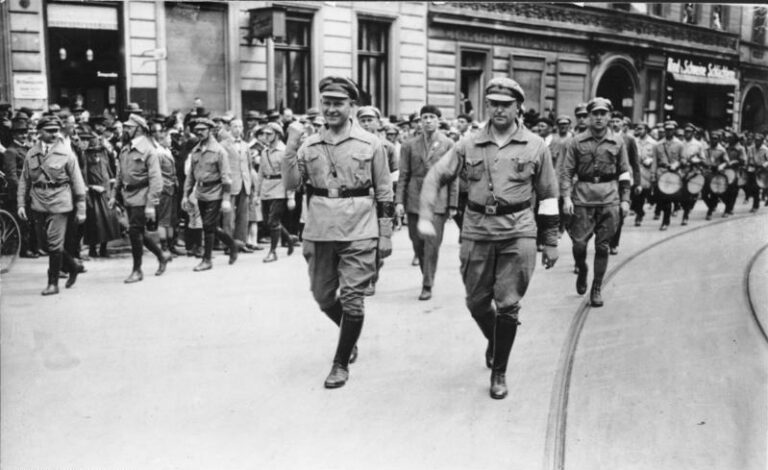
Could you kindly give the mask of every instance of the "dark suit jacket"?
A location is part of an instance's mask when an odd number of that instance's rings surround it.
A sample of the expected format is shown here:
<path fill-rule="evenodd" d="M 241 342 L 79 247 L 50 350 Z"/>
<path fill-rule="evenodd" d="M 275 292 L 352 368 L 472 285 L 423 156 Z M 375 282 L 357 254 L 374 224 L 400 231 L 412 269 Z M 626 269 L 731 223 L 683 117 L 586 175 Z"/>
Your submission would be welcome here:
<path fill-rule="evenodd" d="M 407 213 L 419 214 L 420 194 L 424 178 L 431 167 L 444 155 L 453 148 L 454 142 L 442 133 L 436 132 L 430 147 L 428 149 L 423 135 L 415 136 L 402 144 L 401 149 L 399 168 L 399 177 L 395 201 L 398 204 L 403 204 Z M 456 208 L 458 204 L 458 179 L 454 178 L 450 183 L 440 189 L 438 201 L 435 207 L 434 214 L 445 214 L 449 208 Z"/>

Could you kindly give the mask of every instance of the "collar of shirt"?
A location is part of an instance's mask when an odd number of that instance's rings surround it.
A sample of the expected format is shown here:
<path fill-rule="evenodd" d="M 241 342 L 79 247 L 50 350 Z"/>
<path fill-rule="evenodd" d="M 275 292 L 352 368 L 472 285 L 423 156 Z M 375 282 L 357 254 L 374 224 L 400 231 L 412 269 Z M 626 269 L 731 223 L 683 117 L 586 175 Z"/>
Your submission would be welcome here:
<path fill-rule="evenodd" d="M 335 144 L 339 144 L 349 139 L 354 139 L 363 141 L 368 143 L 372 143 L 376 136 L 362 129 L 362 127 L 354 121 L 350 119 L 350 125 L 347 127 L 346 132 Z M 318 135 L 318 142 L 323 142 L 332 145 L 334 145 L 329 129 L 323 128 Z"/>
<path fill-rule="evenodd" d="M 501 148 L 513 142 L 518 143 L 527 143 L 531 138 L 533 134 L 525 127 L 520 119 L 516 119 L 515 123 L 517 127 L 515 131 L 507 138 L 499 148 Z M 483 130 L 474 134 L 473 138 L 476 145 L 482 145 L 492 143 L 496 143 L 496 139 L 493 137 L 491 128 L 492 126 L 490 119 L 484 127 Z"/>
<path fill-rule="evenodd" d="M 593 140 L 599 143 L 605 141 L 613 142 L 614 144 L 618 143 L 618 138 L 624 138 L 619 135 L 615 134 L 611 129 L 607 129 L 605 134 L 600 138 L 598 138 L 593 134 L 592 129 L 589 129 L 583 133 L 580 142 L 584 142 L 589 140 Z"/>

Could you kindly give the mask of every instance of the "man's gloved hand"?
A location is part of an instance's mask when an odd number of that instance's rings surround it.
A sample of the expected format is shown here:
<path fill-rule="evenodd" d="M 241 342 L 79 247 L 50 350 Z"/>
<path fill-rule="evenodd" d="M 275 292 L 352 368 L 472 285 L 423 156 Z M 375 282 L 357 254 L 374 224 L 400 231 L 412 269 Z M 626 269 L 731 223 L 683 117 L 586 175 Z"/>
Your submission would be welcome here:
<path fill-rule="evenodd" d="M 382 259 L 386 258 L 390 256 L 392 252 L 392 242 L 390 237 L 386 236 L 380 236 L 378 240 L 378 244 L 379 258 Z"/>
<path fill-rule="evenodd" d="M 417 225 L 417 228 L 420 235 L 425 238 L 435 238 L 437 235 L 434 226 L 432 222 L 428 220 L 420 218 Z"/>
<path fill-rule="evenodd" d="M 542 245 L 542 263 L 545 267 L 545 269 L 549 269 L 552 267 L 554 267 L 558 259 L 559 255 L 557 246 Z"/>
<path fill-rule="evenodd" d="M 630 210 L 630 206 L 629 202 L 625 201 L 621 201 L 620 206 L 620 214 L 622 218 L 626 217 L 629 214 Z"/>
<path fill-rule="evenodd" d="M 227 199 L 225 199 L 222 201 L 221 208 L 224 213 L 228 213 L 232 211 L 232 207 L 231 202 Z"/>

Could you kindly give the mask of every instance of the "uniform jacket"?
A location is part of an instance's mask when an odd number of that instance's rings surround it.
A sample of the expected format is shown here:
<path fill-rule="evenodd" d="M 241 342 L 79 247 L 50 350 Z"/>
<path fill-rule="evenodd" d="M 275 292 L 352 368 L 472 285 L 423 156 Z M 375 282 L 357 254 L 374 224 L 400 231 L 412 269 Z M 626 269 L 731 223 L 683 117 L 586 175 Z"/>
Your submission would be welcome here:
<path fill-rule="evenodd" d="M 431 167 L 444 155 L 455 146 L 451 139 L 439 132 L 435 132 L 432 141 L 428 144 L 422 135 L 411 138 L 402 144 L 400 157 L 399 174 L 395 203 L 404 205 L 407 213 L 419 214 L 420 195 L 424 178 Z M 445 214 L 449 208 L 456 208 L 458 204 L 458 179 L 453 179 L 449 185 L 440 188 L 438 200 L 434 209 L 435 214 Z"/>
<path fill-rule="evenodd" d="M 259 191 L 258 196 L 260 200 L 285 199 L 287 198 L 286 190 L 282 180 L 281 171 L 282 162 L 285 156 L 285 152 L 286 146 L 281 141 L 276 140 L 274 147 L 265 148 L 262 152 L 260 160 L 259 175 Z"/>
<path fill-rule="evenodd" d="M 5 178 L 7 184 L 6 188 L 9 195 L 15 195 L 18 187 L 20 174 L 23 168 L 25 157 L 29 149 L 21 142 L 14 140 L 7 148 L 3 155 L 2 170 L 5 174 Z"/>
<path fill-rule="evenodd" d="M 635 140 L 638 152 L 638 159 L 640 171 L 641 187 L 648 188 L 652 186 L 656 179 L 653 169 L 653 148 L 658 142 L 649 135 L 647 133 L 644 138 L 636 138 Z"/>
<path fill-rule="evenodd" d="M 158 155 L 160 164 L 160 168 L 163 182 L 163 187 L 162 194 L 170 196 L 175 195 L 178 184 L 178 180 L 176 172 L 176 162 L 173 156 L 171 149 L 158 146 Z"/>
<path fill-rule="evenodd" d="M 756 166 L 765 167 L 768 163 L 768 146 L 764 144 L 762 146 L 756 149 L 751 163 Z"/>
<path fill-rule="evenodd" d="M 641 184 L 640 165 L 636 140 L 634 136 L 627 133 L 620 133 L 624 139 L 629 165 L 631 172 L 633 186 L 637 186 Z"/>
<path fill-rule="evenodd" d="M 231 184 L 231 172 L 229 166 L 229 159 L 226 151 L 215 139 L 212 134 L 206 141 L 198 142 L 192 150 L 190 154 L 191 169 L 184 186 L 184 194 L 189 196 L 193 189 L 197 189 L 195 193 L 199 200 L 210 201 L 229 199 Z"/>
<path fill-rule="evenodd" d="M 715 148 L 709 147 L 704 149 L 702 154 L 705 164 L 711 167 L 716 167 L 720 165 L 729 163 L 728 157 L 724 147 L 719 143 Z"/>
<path fill-rule="evenodd" d="M 306 222 L 302 237 L 311 241 L 353 241 L 379 237 L 377 202 L 391 202 L 393 198 L 391 179 L 385 153 L 379 139 L 361 128 L 356 122 L 350 120 L 345 134 L 334 144 L 329 130 L 325 129 L 308 137 L 299 150 L 296 157 L 285 156 L 282 173 L 286 190 L 295 190 L 302 182 L 315 188 L 338 190 L 343 189 L 369 188 L 370 196 L 336 198 L 314 195 L 308 198 Z"/>
<path fill-rule="evenodd" d="M 123 147 L 120 152 L 117 168 L 116 184 L 114 189 L 115 193 L 121 191 L 126 206 L 155 206 L 159 203 L 159 199 L 163 186 L 159 160 L 154 143 L 147 136 L 140 136 L 131 140 L 130 144 Z M 138 184 L 144 185 L 143 187 L 128 189 L 128 185 L 133 186 Z"/>
<path fill-rule="evenodd" d="M 439 187 L 458 178 L 463 168 L 466 172 L 468 185 L 468 201 L 485 206 L 491 199 L 489 178 L 493 185 L 493 194 L 500 205 L 512 205 L 529 201 L 533 204 L 533 198 L 541 200 L 559 197 L 557 176 L 553 166 L 549 149 L 541 137 L 528 130 L 519 119 L 516 130 L 500 148 L 490 134 L 490 124 L 480 131 L 462 140 L 431 167 L 425 179 L 421 193 L 420 218 L 430 221 L 438 206 Z M 504 240 L 518 238 L 537 238 L 537 229 L 533 207 L 510 214 L 500 215 L 487 215 L 469 209 L 465 211 L 461 237 L 468 240 Z"/>
<path fill-rule="evenodd" d="M 393 144 L 388 140 L 384 137 L 378 136 L 381 142 L 387 156 L 387 159 L 390 172 L 391 173 L 398 171 L 399 167 L 399 154 L 394 144 Z"/>
<path fill-rule="evenodd" d="M 227 152 L 231 174 L 232 182 L 230 193 L 234 197 L 244 190 L 246 195 L 250 195 L 252 185 L 250 169 L 249 152 L 248 144 L 241 139 L 230 138 L 221 143 Z"/>
<path fill-rule="evenodd" d="M 559 170 L 559 166 L 561 165 L 564 158 L 568 143 L 573 136 L 567 135 L 562 137 L 554 133 L 551 140 L 548 145 L 550 152 L 552 160 L 553 166 L 557 172 Z"/>
<path fill-rule="evenodd" d="M 685 140 L 683 142 L 683 151 L 681 156 L 686 162 L 690 160 L 693 156 L 698 156 L 701 158 L 704 147 L 701 141 L 694 138 L 689 141 Z"/>
<path fill-rule="evenodd" d="M 572 197 L 574 205 L 581 206 L 601 207 L 614 205 L 618 205 L 620 201 L 629 201 L 629 191 L 620 191 L 619 179 L 622 175 L 631 171 L 624 136 L 620 133 L 615 133 L 609 129 L 600 140 L 589 129 L 575 136 L 569 143 L 560 173 L 560 187 L 563 197 Z M 574 176 L 589 179 L 598 177 L 611 179 L 605 182 L 579 181 L 573 182 Z"/>
<path fill-rule="evenodd" d="M 57 140 L 48 147 L 47 153 L 43 153 L 42 142 L 39 142 L 28 151 L 24 162 L 17 193 L 17 207 L 25 207 L 27 196 L 31 198 L 31 208 L 36 211 L 50 213 L 66 213 L 72 211 L 74 203 L 77 214 L 85 217 L 85 187 L 79 165 L 76 157 L 69 146 L 65 145 L 62 140 Z M 38 188 L 34 187 L 34 183 L 65 183 L 57 187 Z"/>
<path fill-rule="evenodd" d="M 674 136 L 671 140 L 665 138 L 658 142 L 654 148 L 654 161 L 653 172 L 658 176 L 663 169 L 669 167 L 673 162 L 677 162 L 682 165 L 686 164 L 687 160 L 683 159 L 683 153 L 684 147 L 682 142 Z"/>

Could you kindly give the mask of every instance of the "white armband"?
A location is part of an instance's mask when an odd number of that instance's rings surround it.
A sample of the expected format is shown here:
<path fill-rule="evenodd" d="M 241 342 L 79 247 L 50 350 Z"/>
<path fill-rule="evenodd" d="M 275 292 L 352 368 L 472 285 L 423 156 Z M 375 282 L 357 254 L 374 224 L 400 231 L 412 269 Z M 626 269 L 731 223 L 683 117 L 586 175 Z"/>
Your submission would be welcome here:
<path fill-rule="evenodd" d="M 628 171 L 619 175 L 618 181 L 631 181 L 631 177 L 629 172 Z"/>
<path fill-rule="evenodd" d="M 547 198 L 549 199 L 544 199 L 539 202 L 539 208 L 538 213 L 541 215 L 559 215 L 558 202 L 557 198 Z"/>

